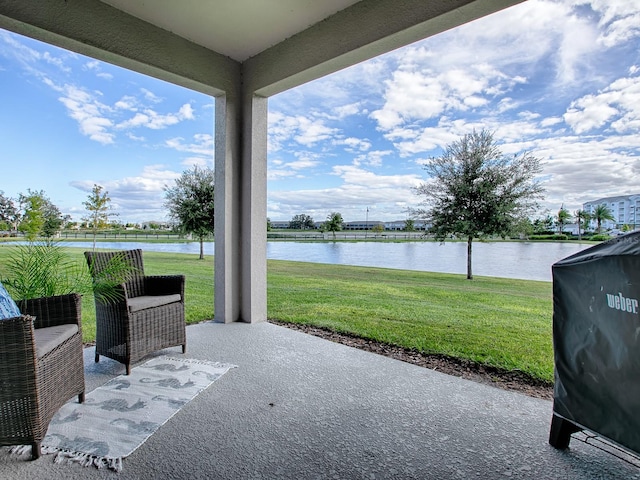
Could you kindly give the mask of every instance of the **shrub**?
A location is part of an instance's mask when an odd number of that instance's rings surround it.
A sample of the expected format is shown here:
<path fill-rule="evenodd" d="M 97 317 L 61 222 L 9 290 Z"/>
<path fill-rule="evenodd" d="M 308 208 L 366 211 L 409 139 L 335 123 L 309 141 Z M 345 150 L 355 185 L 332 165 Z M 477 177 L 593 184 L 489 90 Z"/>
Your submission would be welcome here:
<path fill-rule="evenodd" d="M 589 240 L 594 241 L 605 241 L 610 239 L 609 235 L 605 234 L 597 234 L 590 237 Z"/>
<path fill-rule="evenodd" d="M 529 236 L 529 240 L 567 240 L 568 238 L 569 237 L 565 234 L 559 235 L 561 234 L 545 234 L 543 235 L 531 235 Z"/>

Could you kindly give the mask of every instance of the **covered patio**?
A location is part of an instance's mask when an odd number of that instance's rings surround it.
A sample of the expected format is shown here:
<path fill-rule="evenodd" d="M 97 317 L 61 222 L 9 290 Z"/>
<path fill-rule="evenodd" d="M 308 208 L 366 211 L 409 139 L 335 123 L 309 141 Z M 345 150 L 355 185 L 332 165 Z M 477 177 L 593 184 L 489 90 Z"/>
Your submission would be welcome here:
<path fill-rule="evenodd" d="M 567 451 L 559 451 L 548 444 L 552 402 L 480 384 L 332 342 L 266 322 L 251 326 L 208 322 L 187 327 L 188 358 L 227 362 L 237 365 L 177 413 L 124 461 L 121 473 L 74 464 L 56 464 L 48 454 L 33 462 L 11 455 L 0 455 L 1 477 L 14 480 L 119 478 L 124 479 L 353 479 L 488 479 L 507 478 L 530 479 L 640 479 L 640 468 L 574 438 Z M 85 349 L 86 383 L 89 391 L 125 371 L 121 364 L 106 358 L 94 364 L 92 347 Z M 181 357 L 179 347 L 157 353 Z"/>
<path fill-rule="evenodd" d="M 127 459 L 119 478 L 144 479 L 173 478 L 211 479 L 270 478 L 533 478 L 537 479 L 640 478 L 638 467 L 576 440 L 567 451 L 558 451 L 547 444 L 552 408 L 551 402 L 497 389 L 323 340 L 266 322 L 266 228 L 267 102 L 270 96 L 520 2 L 516 0 L 291 0 L 275 2 L 240 0 L 229 2 L 153 0 L 3 0 L 0 4 L 0 27 L 214 96 L 216 100 L 215 141 L 216 203 L 214 321 L 187 327 L 188 358 L 235 363 L 239 365 L 185 407 Z M 72 465 L 58 465 L 45 455 L 34 463 L 9 455 L 0 457 L 0 471 L 3 478 L 28 479 L 113 478 L 114 472 Z M 93 349 L 85 349 L 85 375 L 88 392 L 123 372 L 123 366 L 107 359 L 93 364 Z M 161 353 L 180 356 L 176 348 Z"/>

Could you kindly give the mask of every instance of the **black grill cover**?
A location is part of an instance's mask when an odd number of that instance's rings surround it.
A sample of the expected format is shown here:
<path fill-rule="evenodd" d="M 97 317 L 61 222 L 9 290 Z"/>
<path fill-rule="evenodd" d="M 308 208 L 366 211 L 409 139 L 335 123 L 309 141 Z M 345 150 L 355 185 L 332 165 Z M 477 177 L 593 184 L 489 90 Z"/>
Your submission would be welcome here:
<path fill-rule="evenodd" d="M 553 316 L 553 333 L 555 366 L 554 412 L 579 426 L 603 436 L 635 452 L 640 451 L 640 232 L 634 232 L 591 247 L 557 262 L 552 266 L 554 311 Z"/>

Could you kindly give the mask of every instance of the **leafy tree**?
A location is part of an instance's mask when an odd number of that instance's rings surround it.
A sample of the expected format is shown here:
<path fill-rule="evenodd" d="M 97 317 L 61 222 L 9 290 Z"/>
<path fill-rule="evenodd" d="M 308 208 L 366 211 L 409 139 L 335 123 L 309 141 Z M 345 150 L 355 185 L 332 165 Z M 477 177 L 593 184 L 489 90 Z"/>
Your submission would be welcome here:
<path fill-rule="evenodd" d="M 415 229 L 415 221 L 412 219 L 407 219 L 405 220 L 404 231 L 410 232 L 413 232 Z"/>
<path fill-rule="evenodd" d="M 95 252 L 96 244 L 96 237 L 99 230 L 106 228 L 109 224 L 109 218 L 118 214 L 111 212 L 111 199 L 105 189 L 104 191 L 102 185 L 94 184 L 91 192 L 83 203 L 88 212 L 87 216 L 82 218 L 89 226 L 93 234 L 93 249 Z"/>
<path fill-rule="evenodd" d="M 311 229 L 315 228 L 315 224 L 313 219 L 311 216 L 304 214 L 295 215 L 289 223 L 289 228 L 291 229 L 302 230 Z"/>
<path fill-rule="evenodd" d="M 272 224 L 270 218 L 267 217 L 266 222 L 267 230 L 268 232 L 272 230 Z"/>
<path fill-rule="evenodd" d="M 23 211 L 22 218 L 18 228 L 24 234 L 28 241 L 34 241 L 41 231 L 44 223 L 43 206 L 42 198 L 36 195 L 29 194 L 25 195 L 21 194 L 20 201 Z"/>
<path fill-rule="evenodd" d="M 323 231 L 328 231 L 333 233 L 333 237 L 335 241 L 337 231 L 341 231 L 343 228 L 343 224 L 344 222 L 342 216 L 339 212 L 333 212 L 327 216 L 327 220 L 323 224 Z"/>
<path fill-rule="evenodd" d="M 532 223 L 533 231 L 536 234 L 541 234 L 546 231 L 545 225 L 543 220 L 538 218 L 539 219 L 535 219 Z"/>
<path fill-rule="evenodd" d="M 549 214 L 547 213 L 546 215 L 541 221 L 542 230 L 538 233 L 542 233 L 546 232 L 551 233 L 553 232 L 553 228 L 554 222 L 553 217 Z"/>
<path fill-rule="evenodd" d="M 472 247 L 473 239 L 499 234 L 505 236 L 514 222 L 526 214 L 537 205 L 536 200 L 542 196 L 543 188 L 536 178 L 541 169 L 539 159 L 527 153 L 510 157 L 504 156 L 495 144 L 492 133 L 485 130 L 465 135 L 448 146 L 440 157 L 430 159 L 424 167 L 430 177 L 428 181 L 415 188 L 415 192 L 424 198 L 423 204 L 425 208 L 416 212 L 432 223 L 431 231 L 438 240 L 443 241 L 450 235 L 463 236 L 467 241 L 467 278 L 472 280 Z"/>
<path fill-rule="evenodd" d="M 372 231 L 376 233 L 380 233 L 384 232 L 384 225 L 377 223 L 371 229 Z"/>
<path fill-rule="evenodd" d="M 581 224 L 586 228 L 591 219 L 591 215 L 587 212 L 583 210 L 579 209 L 574 212 L 574 216 L 578 224 L 578 239 L 581 240 L 582 232 Z"/>
<path fill-rule="evenodd" d="M 14 202 L 11 198 L 5 196 L 3 191 L 0 191 L 0 229 L 5 230 L 10 230 L 12 231 L 16 229 L 17 223 L 19 218 L 19 214 Z"/>
<path fill-rule="evenodd" d="M 191 170 L 185 171 L 175 182 L 175 186 L 171 187 L 165 186 L 165 207 L 168 208 L 170 217 L 177 222 L 179 230 L 186 234 L 192 234 L 200 241 L 200 259 L 204 259 L 204 240 L 214 233 L 214 171 L 208 167 L 202 168 L 196 166 Z"/>
<path fill-rule="evenodd" d="M 33 241 L 40 235 L 46 238 L 52 238 L 55 234 L 59 232 L 64 222 L 64 218 L 57 206 L 53 204 L 43 191 L 34 191 L 28 190 L 26 194 L 20 194 L 19 202 L 23 210 L 19 230 L 24 233 L 28 241 Z"/>
<path fill-rule="evenodd" d="M 509 238 L 527 238 L 535 232 L 535 221 L 532 223 L 528 217 L 523 216 L 515 221 L 512 226 L 508 234 Z M 541 220 L 535 220 L 539 222 Z"/>
<path fill-rule="evenodd" d="M 560 235 L 564 234 L 563 233 L 564 226 L 572 217 L 568 210 L 563 207 L 565 206 L 562 206 L 558 212 L 556 218 L 556 222 L 558 226 Z"/>
<path fill-rule="evenodd" d="M 597 224 L 597 233 L 600 234 L 601 232 L 602 222 L 609 220 L 614 222 L 615 218 L 609 208 L 605 204 L 601 204 L 596 207 L 594 211 L 591 215 L 591 218 L 595 220 Z"/>

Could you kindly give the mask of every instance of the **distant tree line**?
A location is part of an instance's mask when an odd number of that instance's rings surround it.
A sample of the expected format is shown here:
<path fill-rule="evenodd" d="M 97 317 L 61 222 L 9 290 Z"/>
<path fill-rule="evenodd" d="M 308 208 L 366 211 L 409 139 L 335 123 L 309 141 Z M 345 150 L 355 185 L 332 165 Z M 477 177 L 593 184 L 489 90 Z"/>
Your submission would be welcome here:
<path fill-rule="evenodd" d="M 33 240 L 39 237 L 51 238 L 62 229 L 62 227 L 70 221 L 70 216 L 63 216 L 57 206 L 53 204 L 44 191 L 33 191 L 29 189 L 26 193 L 21 193 L 17 200 L 5 196 L 4 192 L 0 190 L 0 230 L 11 232 L 21 232 L 28 240 Z"/>
<path fill-rule="evenodd" d="M 51 239 L 64 229 L 83 228 L 92 232 L 94 250 L 98 232 L 107 229 L 116 229 L 141 226 L 131 224 L 123 225 L 111 219 L 119 214 L 113 210 L 109 194 L 102 185 L 95 184 L 83 204 L 88 214 L 82 218 L 82 223 L 72 222 L 70 215 L 62 215 L 61 211 L 48 197 L 44 191 L 28 191 L 14 200 L 0 191 L 0 231 L 10 235 L 23 234 L 28 241 L 33 242 L 38 238 Z M 165 185 L 165 205 L 174 223 L 174 228 L 177 233 L 194 236 L 200 243 L 200 257 L 204 259 L 202 243 L 214 233 L 214 173 L 212 169 L 195 167 L 186 171 L 176 180 L 173 186 Z M 148 223 L 150 229 L 160 229 L 160 224 Z"/>

